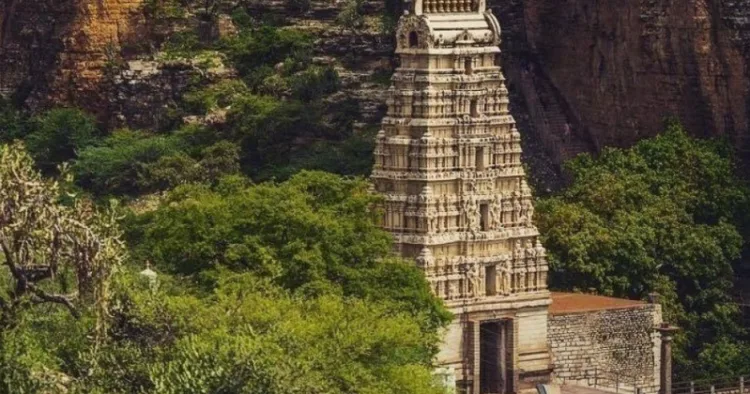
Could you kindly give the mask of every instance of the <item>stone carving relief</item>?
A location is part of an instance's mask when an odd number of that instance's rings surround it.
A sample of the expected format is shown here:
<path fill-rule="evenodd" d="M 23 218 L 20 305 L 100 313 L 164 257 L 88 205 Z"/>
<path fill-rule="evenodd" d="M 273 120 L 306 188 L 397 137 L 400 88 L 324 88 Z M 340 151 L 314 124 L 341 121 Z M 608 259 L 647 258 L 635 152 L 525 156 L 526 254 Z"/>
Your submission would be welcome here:
<path fill-rule="evenodd" d="M 409 15 L 401 18 L 397 28 L 397 43 L 398 49 L 427 49 L 431 47 L 435 41 L 432 30 L 426 21 L 425 16 L 419 15 Z"/>
<path fill-rule="evenodd" d="M 491 228 L 496 229 L 501 228 L 503 224 L 502 223 L 502 194 L 498 192 L 495 196 L 491 204 L 490 211 L 490 224 Z"/>
<path fill-rule="evenodd" d="M 511 283 L 513 271 L 511 259 L 506 256 L 504 256 L 499 265 L 498 273 L 500 277 L 499 284 L 499 292 L 504 295 L 509 295 L 512 291 Z"/>
<path fill-rule="evenodd" d="M 467 286 L 466 292 L 466 296 L 470 298 L 478 297 L 484 293 L 483 285 L 483 281 L 481 276 L 480 271 L 476 264 L 470 264 L 466 269 L 465 274 Z"/>
<path fill-rule="evenodd" d="M 490 42 L 494 45 L 500 46 L 501 42 L 501 28 L 500 24 L 497 19 L 491 11 L 485 11 L 484 16 L 490 26 L 493 33 Z"/>
<path fill-rule="evenodd" d="M 464 213 L 466 221 L 467 229 L 471 231 L 477 231 L 479 228 L 479 212 L 477 203 L 474 198 L 466 198 L 464 201 Z"/>
<path fill-rule="evenodd" d="M 401 20 L 397 29 L 398 48 L 404 66 L 395 73 L 387 102 L 388 114 L 383 121 L 384 132 L 378 135 L 372 176 L 379 192 L 386 194 L 386 225 L 399 245 L 424 245 L 416 263 L 424 269 L 435 293 L 447 300 L 457 301 L 488 297 L 485 286 L 492 283 L 491 295 L 503 297 L 545 288 L 547 269 L 544 250 L 536 239 L 538 233 L 532 223 L 533 205 L 520 160 L 519 134 L 512 116 L 507 113 L 508 93 L 502 82 L 502 74 L 495 69 L 478 66 L 485 61 L 473 49 L 499 42 L 500 25 L 489 13 L 483 18 L 488 22 L 486 28 L 465 30 L 465 24 L 452 30 L 432 30 L 430 25 L 440 9 L 450 8 L 450 0 L 430 0 L 425 16 L 421 11 L 406 15 Z M 461 0 L 484 8 L 482 0 Z M 495 280 L 484 281 L 492 271 Z M 439 47 L 442 51 L 422 51 Z"/>

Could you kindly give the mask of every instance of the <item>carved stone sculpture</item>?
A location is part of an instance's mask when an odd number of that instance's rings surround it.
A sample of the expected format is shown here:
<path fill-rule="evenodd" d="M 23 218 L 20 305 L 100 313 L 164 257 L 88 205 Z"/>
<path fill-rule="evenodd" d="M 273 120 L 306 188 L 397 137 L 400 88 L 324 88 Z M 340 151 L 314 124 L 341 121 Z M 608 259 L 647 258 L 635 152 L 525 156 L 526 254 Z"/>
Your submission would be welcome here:
<path fill-rule="evenodd" d="M 547 262 L 541 245 L 522 242 L 536 240 L 538 233 L 532 222 L 533 210 L 531 192 L 526 183 L 520 152 L 520 134 L 508 109 L 508 92 L 497 60 L 500 40 L 500 25 L 482 0 L 413 0 L 398 25 L 396 39 L 400 66 L 393 75 L 393 86 L 388 92 L 386 117 L 377 136 L 372 181 L 383 194 L 384 227 L 392 232 L 396 249 L 406 258 L 416 259 L 437 295 L 443 298 L 463 330 L 477 329 L 483 321 L 494 316 L 546 316 L 545 303 L 549 301 L 546 283 Z M 446 356 L 457 370 L 474 370 L 474 360 L 468 359 L 463 354 L 474 354 L 468 342 L 446 344 Z M 463 376 L 465 388 L 481 380 L 477 376 Z M 520 331 L 518 343 L 531 343 L 545 338 L 524 339 Z M 473 338 L 473 333 L 466 332 L 450 338 Z M 519 370 L 545 364 L 541 362 L 530 366 L 516 365 Z M 527 351 L 537 353 L 542 346 Z M 486 285 L 496 287 L 487 293 Z M 465 392 L 478 392 L 473 387 Z"/>

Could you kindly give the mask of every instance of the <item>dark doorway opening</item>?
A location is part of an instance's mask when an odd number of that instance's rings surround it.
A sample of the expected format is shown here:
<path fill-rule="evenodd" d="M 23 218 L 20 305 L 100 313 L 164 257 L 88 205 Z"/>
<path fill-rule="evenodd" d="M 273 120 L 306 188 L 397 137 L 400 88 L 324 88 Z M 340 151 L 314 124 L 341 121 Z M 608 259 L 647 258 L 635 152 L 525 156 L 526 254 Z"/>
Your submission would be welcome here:
<path fill-rule="evenodd" d="M 480 206 L 480 227 L 481 231 L 488 231 L 489 229 L 489 204 L 487 203 L 481 203 Z"/>
<path fill-rule="evenodd" d="M 485 170 L 485 151 L 484 147 L 477 147 L 476 150 L 476 158 L 475 156 L 476 161 L 475 166 L 477 171 L 481 171 Z"/>
<path fill-rule="evenodd" d="M 417 48 L 419 45 L 419 38 L 417 33 L 413 31 L 409 33 L 409 47 L 412 48 Z"/>
<path fill-rule="evenodd" d="M 508 321 L 494 321 L 480 324 L 480 394 L 504 394 L 509 393 L 512 388 L 508 383 L 510 374 L 508 366 L 509 354 L 509 343 Z"/>

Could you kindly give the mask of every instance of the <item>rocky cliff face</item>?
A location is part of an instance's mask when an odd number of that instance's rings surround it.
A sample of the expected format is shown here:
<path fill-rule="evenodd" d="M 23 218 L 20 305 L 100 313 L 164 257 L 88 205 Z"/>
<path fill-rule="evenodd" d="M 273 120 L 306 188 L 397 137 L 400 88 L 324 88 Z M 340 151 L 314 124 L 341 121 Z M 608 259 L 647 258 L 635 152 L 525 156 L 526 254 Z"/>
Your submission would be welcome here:
<path fill-rule="evenodd" d="M 2 26 L 0 33 L 0 93 L 13 96 L 33 109 L 55 103 L 80 106 L 99 114 L 106 113 L 108 108 L 100 85 L 108 62 L 119 56 L 122 48 L 130 43 L 145 39 L 138 27 L 144 22 L 141 10 L 142 0 L 100 0 L 96 1 L 78 0 L 37 0 L 33 1 L 7 0 L 0 7 L 0 19 Z"/>
<path fill-rule="evenodd" d="M 527 0 L 497 3 L 498 16 L 512 32 L 505 38 L 515 41 L 508 48 L 508 56 L 523 66 L 545 93 L 554 97 L 577 136 L 589 141 L 594 149 L 603 146 L 625 146 L 659 131 L 664 117 L 677 116 L 694 135 L 727 135 L 739 150 L 747 149 L 749 99 L 747 67 L 750 59 L 750 0 L 645 0 L 631 1 Z M 522 78 L 515 78 L 522 90 L 526 90 Z"/>
<path fill-rule="evenodd" d="M 659 131 L 664 117 L 678 116 L 695 135 L 727 135 L 741 152 L 748 150 L 750 35 L 750 0 L 489 0 L 503 27 L 504 66 L 514 104 L 512 109 L 526 138 L 526 148 L 537 162 L 534 166 L 542 177 L 550 177 L 554 166 L 578 153 L 600 149 L 604 145 L 625 146 Z M 139 127 L 157 126 L 163 116 L 153 108 L 168 108 L 168 101 L 178 98 L 191 72 L 190 68 L 151 66 L 143 73 L 142 62 L 126 52 L 128 47 L 142 46 L 153 38 L 142 11 L 143 0 L 7 0 L 0 5 L 0 94 L 11 95 L 32 109 L 59 103 L 85 107 L 110 124 L 128 124 Z M 352 101 L 359 103 L 361 126 L 376 125 L 383 113 L 388 70 L 392 65 L 393 40 L 380 32 L 381 1 L 366 2 L 366 27 L 352 32 L 334 24 L 343 2 L 313 0 L 311 9 L 303 14 L 290 13 L 280 1 L 255 1 L 257 13 L 277 13 L 289 23 L 318 37 L 316 61 L 336 65 L 345 87 L 333 100 Z M 113 79 L 105 79 L 108 68 L 117 59 L 121 62 Z"/>

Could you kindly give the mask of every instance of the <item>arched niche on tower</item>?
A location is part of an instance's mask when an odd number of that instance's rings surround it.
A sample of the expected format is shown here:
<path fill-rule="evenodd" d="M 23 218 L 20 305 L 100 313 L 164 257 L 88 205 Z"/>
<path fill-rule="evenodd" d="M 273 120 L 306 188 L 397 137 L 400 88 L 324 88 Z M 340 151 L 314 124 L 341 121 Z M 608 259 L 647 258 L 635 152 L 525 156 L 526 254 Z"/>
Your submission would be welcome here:
<path fill-rule="evenodd" d="M 398 39 L 397 46 L 397 52 L 421 49 L 433 48 L 433 33 L 425 16 L 409 15 L 405 15 L 400 20 L 397 29 L 397 35 Z"/>

